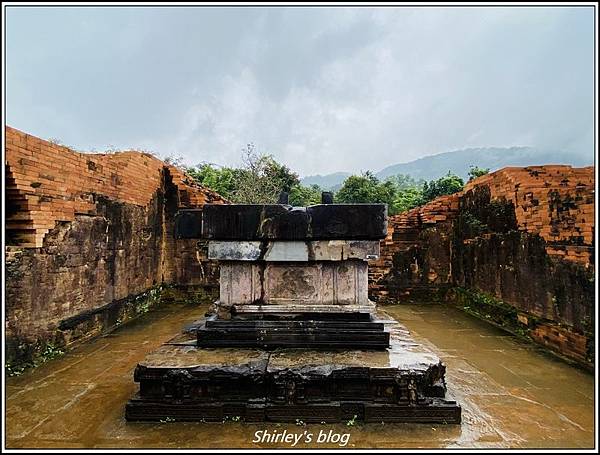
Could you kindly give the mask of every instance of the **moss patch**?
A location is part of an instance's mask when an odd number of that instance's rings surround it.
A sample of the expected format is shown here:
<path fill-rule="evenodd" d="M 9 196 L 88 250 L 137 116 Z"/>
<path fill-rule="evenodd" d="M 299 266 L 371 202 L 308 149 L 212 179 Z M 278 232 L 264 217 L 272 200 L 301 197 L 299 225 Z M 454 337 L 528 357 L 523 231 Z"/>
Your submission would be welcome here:
<path fill-rule="evenodd" d="M 544 343 L 541 345 L 547 348 L 553 353 L 557 354 L 565 360 L 573 361 L 577 364 L 587 369 L 594 365 L 594 339 L 593 332 L 587 332 L 578 335 L 570 328 L 549 320 L 537 317 L 529 313 L 525 313 L 495 297 L 481 291 L 457 287 L 452 289 L 447 293 L 448 300 L 469 314 L 486 321 L 507 331 L 522 339 L 533 342 L 540 346 L 540 340 L 533 337 L 540 331 L 560 332 L 562 338 L 566 335 L 581 340 L 584 336 L 587 352 L 580 354 L 567 345 L 559 347 Z"/>
<path fill-rule="evenodd" d="M 536 327 L 540 319 L 530 314 L 524 314 L 512 306 L 495 297 L 483 292 L 459 287 L 457 287 L 448 292 L 448 299 L 464 310 L 467 313 L 497 325 L 516 335 L 531 340 L 528 332 Z"/>

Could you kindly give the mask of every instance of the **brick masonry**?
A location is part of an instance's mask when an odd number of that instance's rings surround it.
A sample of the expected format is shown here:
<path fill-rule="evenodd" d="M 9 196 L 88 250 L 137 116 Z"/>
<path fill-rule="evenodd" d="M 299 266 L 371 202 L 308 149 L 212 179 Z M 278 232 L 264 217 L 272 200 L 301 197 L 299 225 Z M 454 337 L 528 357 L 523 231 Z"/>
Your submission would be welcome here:
<path fill-rule="evenodd" d="M 226 203 L 218 194 L 195 183 L 178 169 L 146 153 L 131 151 L 108 154 L 79 153 L 8 127 L 6 131 L 6 329 L 8 345 L 35 343 L 56 339 L 58 335 L 72 340 L 73 334 L 59 333 L 67 321 L 96 317 L 100 309 L 108 308 L 163 284 L 218 286 L 217 266 L 204 258 L 196 242 L 187 240 L 174 241 L 174 214 L 182 207 L 200 207 L 206 203 Z M 104 322 L 102 328 L 109 328 L 112 321 Z"/>
<path fill-rule="evenodd" d="M 370 297 L 379 302 L 391 302 L 417 300 L 444 300 L 453 294 L 447 291 L 458 286 L 477 291 L 502 300 L 521 315 L 521 320 L 536 320 L 535 325 L 524 325 L 530 337 L 566 356 L 586 363 L 593 349 L 594 284 L 594 169 L 554 165 L 519 168 L 505 168 L 469 182 L 461 192 L 439 198 L 423 206 L 389 218 L 388 236 L 381 243 L 381 257 L 370 264 Z"/>

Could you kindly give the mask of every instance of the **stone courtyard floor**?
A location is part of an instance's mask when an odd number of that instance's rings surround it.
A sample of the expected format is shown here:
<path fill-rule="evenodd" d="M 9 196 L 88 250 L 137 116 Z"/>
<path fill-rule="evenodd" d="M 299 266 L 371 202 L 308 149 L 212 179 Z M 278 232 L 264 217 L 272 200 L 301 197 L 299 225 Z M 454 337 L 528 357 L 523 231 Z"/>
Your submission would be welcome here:
<path fill-rule="evenodd" d="M 8 378 L 6 402 L 6 447 L 14 448 L 291 448 L 290 444 L 253 443 L 257 431 L 284 432 L 296 434 L 314 433 L 312 444 L 299 443 L 292 448 L 300 449 L 310 447 L 335 448 L 341 443 L 315 443 L 319 432 L 350 434 L 346 448 L 374 448 L 503 447 L 592 448 L 594 443 L 594 376 L 547 355 L 535 347 L 449 306 L 437 305 L 404 305 L 382 307 L 385 311 L 404 324 L 417 340 L 427 345 L 447 364 L 448 397 L 457 400 L 463 407 L 463 423 L 459 425 L 393 424 L 313 425 L 246 424 L 241 422 L 209 423 L 129 423 L 124 420 L 124 404 L 135 393 L 137 386 L 133 381 L 133 369 L 145 355 L 178 333 L 183 326 L 202 316 L 207 307 L 169 304 L 100 338 L 79 347 L 65 355 L 19 377 Z"/>

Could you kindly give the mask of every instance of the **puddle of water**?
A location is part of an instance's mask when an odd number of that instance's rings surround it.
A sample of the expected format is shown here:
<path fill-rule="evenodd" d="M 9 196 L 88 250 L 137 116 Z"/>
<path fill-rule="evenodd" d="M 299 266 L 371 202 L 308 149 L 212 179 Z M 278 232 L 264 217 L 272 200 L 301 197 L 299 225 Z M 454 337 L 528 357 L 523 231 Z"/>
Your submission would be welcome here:
<path fill-rule="evenodd" d="M 119 329 L 108 336 L 93 341 L 20 377 L 7 379 L 6 442 L 9 448 L 306 448 L 429 448 L 452 447 L 592 448 L 594 441 L 594 379 L 592 375 L 539 352 L 537 348 L 519 341 L 503 332 L 451 307 L 436 305 L 385 306 L 385 311 L 405 324 L 416 340 L 426 345 L 446 363 L 449 395 L 462 404 L 464 422 L 460 425 L 388 424 L 322 425 L 249 424 L 230 422 L 221 424 L 195 423 L 129 423 L 124 420 L 124 404 L 135 392 L 137 386 L 133 381 L 133 368 L 149 353 L 178 333 L 183 326 L 203 315 L 207 307 L 171 305 L 153 312 Z M 264 432 L 273 440 L 277 434 L 295 434 L 299 443 L 269 442 Z M 348 436 L 337 441 L 317 442 L 320 434 L 323 440 L 329 433 Z M 313 439 L 307 443 L 309 433 Z"/>

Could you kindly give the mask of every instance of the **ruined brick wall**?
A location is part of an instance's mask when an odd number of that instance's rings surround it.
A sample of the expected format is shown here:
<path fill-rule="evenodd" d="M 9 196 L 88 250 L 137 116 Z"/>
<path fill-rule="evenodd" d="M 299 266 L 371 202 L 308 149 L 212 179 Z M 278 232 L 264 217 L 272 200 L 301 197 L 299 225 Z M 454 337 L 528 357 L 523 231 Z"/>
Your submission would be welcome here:
<path fill-rule="evenodd" d="M 471 181 L 465 187 L 463 193 L 467 195 L 478 187 L 488 187 L 490 194 L 490 200 L 503 200 L 513 204 L 518 231 L 537 234 L 546 241 L 546 250 L 548 254 L 577 262 L 585 266 L 593 263 L 594 219 L 594 167 L 574 168 L 568 166 L 548 165 L 522 168 L 509 167 Z"/>
<path fill-rule="evenodd" d="M 534 166 L 523 168 L 506 168 L 469 182 L 460 193 L 439 198 L 424 206 L 390 218 L 388 235 L 381 245 L 381 258 L 370 265 L 370 297 L 378 302 L 442 299 L 448 297 L 447 290 L 457 287 L 466 288 L 493 296 L 513 308 L 515 319 L 528 322 L 525 326 L 531 337 L 573 358 L 584 360 L 589 359 L 594 309 L 594 169 L 565 166 Z"/>
<path fill-rule="evenodd" d="M 424 206 L 416 208 L 402 214 L 389 217 L 387 238 L 381 241 L 381 253 L 378 259 L 369 263 L 369 285 L 370 295 L 373 300 L 381 302 L 407 299 L 438 298 L 431 293 L 446 288 L 451 281 L 451 235 L 452 223 L 458 214 L 459 194 L 441 197 Z"/>
<path fill-rule="evenodd" d="M 174 216 L 179 207 L 197 207 L 209 202 L 225 202 L 219 195 L 194 183 L 178 169 L 165 163 L 149 154 L 131 151 L 108 154 L 91 154 L 79 153 L 7 127 L 6 132 L 6 300 L 6 319 L 7 338 L 19 343 L 55 338 L 67 322 L 94 316 L 101 310 L 161 284 L 196 285 L 215 285 L 218 281 L 214 264 L 201 261 L 196 242 L 174 240 Z M 103 326 L 110 326 L 112 321 L 104 321 Z"/>

